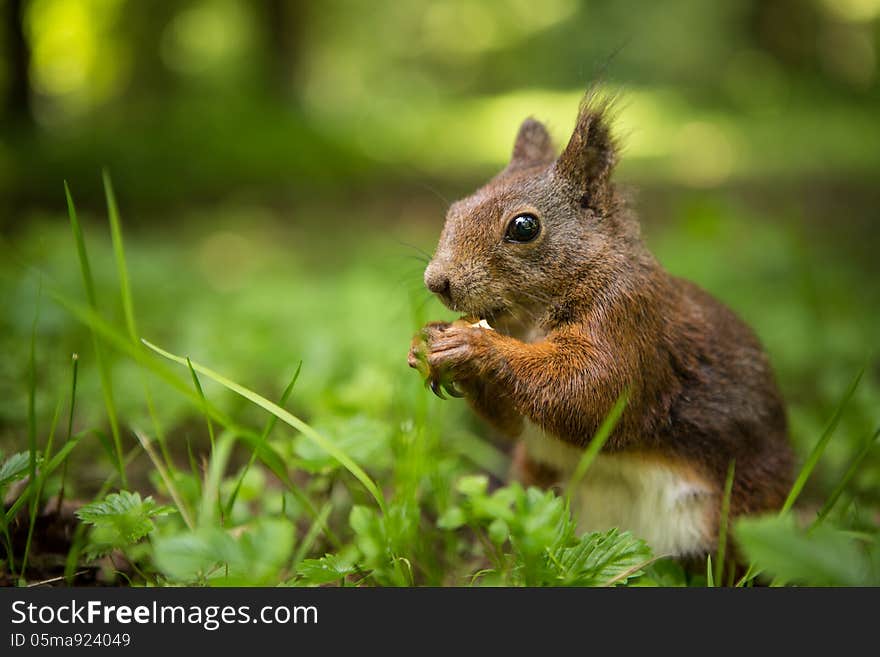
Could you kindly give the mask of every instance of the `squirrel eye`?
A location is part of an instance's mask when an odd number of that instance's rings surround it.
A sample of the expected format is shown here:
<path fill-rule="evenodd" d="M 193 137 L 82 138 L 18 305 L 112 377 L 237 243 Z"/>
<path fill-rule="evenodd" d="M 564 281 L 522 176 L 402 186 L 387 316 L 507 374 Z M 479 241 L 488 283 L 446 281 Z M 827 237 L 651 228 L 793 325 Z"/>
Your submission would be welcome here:
<path fill-rule="evenodd" d="M 513 218 L 507 226 L 505 237 L 506 241 L 522 243 L 531 241 L 540 233 L 540 223 L 537 217 L 531 214 L 520 214 Z"/>

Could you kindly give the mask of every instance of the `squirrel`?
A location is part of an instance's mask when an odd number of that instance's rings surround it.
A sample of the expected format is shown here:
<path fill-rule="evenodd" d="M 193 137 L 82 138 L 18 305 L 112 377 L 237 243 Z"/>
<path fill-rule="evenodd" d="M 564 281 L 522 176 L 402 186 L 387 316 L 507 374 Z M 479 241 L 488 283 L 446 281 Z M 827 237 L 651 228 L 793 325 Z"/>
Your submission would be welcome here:
<path fill-rule="evenodd" d="M 424 273 L 424 284 L 449 308 L 474 320 L 429 323 L 414 337 L 408 357 L 409 366 L 422 370 L 439 396 L 441 383 L 450 394 L 466 397 L 473 409 L 504 435 L 519 439 L 513 450 L 512 476 L 526 485 L 549 487 L 563 483 L 573 473 L 585 449 L 619 398 L 625 395 L 626 404 L 618 422 L 571 498 L 580 530 L 595 531 L 618 527 L 644 539 L 660 555 L 695 559 L 717 549 L 728 472 L 733 471 L 728 517 L 771 511 L 782 505 L 793 479 L 793 453 L 789 444 L 785 409 L 768 358 L 755 334 L 735 313 L 695 284 L 669 274 L 642 243 L 638 220 L 623 189 L 612 180 L 620 146 L 612 130 L 614 101 L 589 90 L 582 100 L 574 131 L 558 158 L 546 126 L 530 117 L 520 125 L 509 164 L 477 192 L 450 205 L 438 245 Z"/>

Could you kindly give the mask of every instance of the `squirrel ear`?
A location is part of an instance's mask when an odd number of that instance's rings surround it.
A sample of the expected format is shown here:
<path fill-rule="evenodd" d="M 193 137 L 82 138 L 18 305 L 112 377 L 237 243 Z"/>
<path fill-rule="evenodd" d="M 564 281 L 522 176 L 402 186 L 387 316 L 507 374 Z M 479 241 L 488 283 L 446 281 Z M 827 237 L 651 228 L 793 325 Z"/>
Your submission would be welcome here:
<path fill-rule="evenodd" d="M 524 120 L 519 129 L 515 142 L 509 168 L 514 168 L 552 162 L 555 156 L 555 152 L 551 138 L 545 126 L 540 122 L 530 117 Z"/>
<path fill-rule="evenodd" d="M 576 126 L 567 146 L 556 162 L 556 170 L 572 182 L 585 193 L 585 199 L 594 196 L 606 186 L 617 160 L 617 144 L 611 132 L 610 125 L 613 99 L 598 99 L 592 90 L 586 94 L 581 104 Z"/>

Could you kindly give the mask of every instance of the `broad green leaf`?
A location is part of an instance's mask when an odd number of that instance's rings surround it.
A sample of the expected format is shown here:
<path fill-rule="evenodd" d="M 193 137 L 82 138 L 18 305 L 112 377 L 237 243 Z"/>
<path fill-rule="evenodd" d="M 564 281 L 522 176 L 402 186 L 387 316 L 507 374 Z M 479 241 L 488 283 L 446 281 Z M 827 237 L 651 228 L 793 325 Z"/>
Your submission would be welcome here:
<path fill-rule="evenodd" d="M 27 476 L 30 462 L 30 456 L 28 452 L 19 452 L 12 455 L 5 459 L 0 467 L 0 492 L 10 484 Z"/>
<path fill-rule="evenodd" d="M 154 558 L 157 568 L 172 581 L 191 583 L 205 578 L 216 569 L 218 563 L 230 554 L 235 552 L 234 539 L 226 532 L 218 528 L 205 528 L 191 532 L 185 532 L 166 537 L 159 537 L 154 540 Z"/>
<path fill-rule="evenodd" d="M 687 586 L 688 581 L 686 572 L 684 567 L 680 561 L 670 558 L 665 558 L 655 561 L 645 568 L 646 576 L 638 580 L 637 585 L 644 586 L 681 587 Z"/>
<path fill-rule="evenodd" d="M 467 496 L 484 495 L 488 487 L 488 478 L 484 475 L 467 475 L 459 479 L 455 487 L 458 492 Z"/>
<path fill-rule="evenodd" d="M 467 522 L 467 518 L 464 512 L 460 507 L 452 506 L 447 509 L 437 520 L 437 526 L 442 529 L 453 530 L 459 528 Z"/>
<path fill-rule="evenodd" d="M 497 518 L 491 522 L 488 528 L 488 534 L 491 541 L 496 544 L 501 544 L 508 540 L 510 536 L 510 528 L 507 522 L 500 518 Z"/>
<path fill-rule="evenodd" d="M 548 547 L 564 544 L 573 532 L 573 525 L 564 500 L 552 491 L 542 491 L 536 488 L 528 488 L 525 497 L 517 506 L 515 520 L 511 527 L 511 533 L 517 547 L 523 554 L 528 556 L 543 554 Z"/>
<path fill-rule="evenodd" d="M 621 532 L 615 528 L 605 532 L 596 532 L 583 535 L 575 546 L 563 548 L 557 553 L 556 561 L 560 564 L 560 584 L 579 586 L 598 586 L 610 583 L 623 584 L 629 579 L 638 576 L 642 572 L 637 567 L 651 559 L 651 550 L 643 540 L 636 538 L 628 532 Z"/>
<path fill-rule="evenodd" d="M 172 581 L 184 583 L 205 582 L 214 585 L 239 586 L 253 586 L 268 585 L 276 581 L 282 569 L 292 555 L 294 543 L 294 528 L 286 519 L 258 519 L 253 525 L 248 527 L 237 536 L 227 531 L 214 526 L 154 539 L 154 559 L 159 570 Z"/>
<path fill-rule="evenodd" d="M 104 529 L 113 530 L 109 536 L 114 537 L 113 546 L 121 546 L 136 542 L 154 530 L 155 528 L 152 518 L 174 512 L 171 506 L 158 506 L 151 497 L 141 499 L 140 494 L 122 490 L 118 493 L 109 494 L 102 501 L 90 503 L 77 510 L 76 514 L 82 521 Z"/>
<path fill-rule="evenodd" d="M 372 563 L 372 567 L 376 566 L 375 561 L 382 558 L 387 552 L 388 541 L 385 523 L 373 509 L 361 505 L 357 505 L 352 508 L 349 518 L 349 523 L 356 536 L 356 543 L 368 563 Z"/>
<path fill-rule="evenodd" d="M 403 552 L 414 540 L 411 530 L 410 517 L 402 506 L 391 507 L 388 517 L 371 508 L 358 505 L 352 508 L 349 518 L 350 525 L 355 534 L 355 545 L 363 557 L 361 564 L 363 568 L 371 571 L 372 579 L 379 585 L 403 586 L 412 584 L 412 574 L 409 562 L 395 554 L 394 545 Z"/>
<path fill-rule="evenodd" d="M 357 571 L 352 562 L 337 555 L 328 554 L 318 559 L 308 559 L 301 562 L 296 570 L 306 583 L 313 585 L 320 585 L 338 581 Z"/>
<path fill-rule="evenodd" d="M 880 584 L 877 573 L 872 576 L 868 557 L 857 541 L 845 533 L 826 525 L 819 526 L 810 532 L 799 529 L 791 516 L 766 516 L 758 518 L 743 518 L 736 525 L 736 537 L 745 553 L 758 569 L 775 576 L 784 582 L 814 586 L 867 586 Z"/>

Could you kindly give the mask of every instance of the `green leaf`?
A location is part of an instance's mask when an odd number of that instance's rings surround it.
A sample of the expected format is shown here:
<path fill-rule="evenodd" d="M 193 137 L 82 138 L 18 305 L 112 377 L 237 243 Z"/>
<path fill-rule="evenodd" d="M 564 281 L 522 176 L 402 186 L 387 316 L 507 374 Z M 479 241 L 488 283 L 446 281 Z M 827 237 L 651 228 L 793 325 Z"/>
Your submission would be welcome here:
<path fill-rule="evenodd" d="M 388 553 L 388 540 L 385 524 L 377 512 L 367 506 L 357 505 L 352 508 L 349 517 L 349 523 L 356 536 L 356 544 L 370 567 L 375 567 L 378 561 Z"/>
<path fill-rule="evenodd" d="M 743 518 L 736 525 L 736 537 L 743 550 L 758 569 L 773 575 L 784 582 L 814 586 L 867 586 L 880 584 L 877 574 L 872 577 L 869 558 L 858 542 L 849 535 L 826 525 L 822 525 L 809 532 L 799 529 L 791 516 L 766 516 L 757 518 Z"/>
<path fill-rule="evenodd" d="M 27 475 L 30 462 L 30 456 L 28 452 L 19 452 L 8 457 L 0 466 L 0 491 L 12 483 L 23 478 Z"/>
<path fill-rule="evenodd" d="M 516 522 L 514 506 L 521 508 L 525 503 L 525 492 L 517 482 L 498 489 L 490 495 L 486 495 L 483 489 L 474 488 L 467 500 L 467 507 L 471 516 L 475 519 L 482 521 L 491 521 L 495 519 L 502 519 L 509 523 Z"/>
<path fill-rule="evenodd" d="M 511 526 L 511 534 L 518 550 L 527 558 L 545 554 L 547 548 L 567 543 L 573 534 L 574 526 L 564 499 L 552 491 L 543 491 L 534 487 L 527 489 L 524 499 L 517 506 L 517 511 L 514 522 Z"/>
<path fill-rule="evenodd" d="M 455 487 L 458 492 L 469 497 L 485 494 L 488 487 L 488 477 L 484 475 L 468 475 L 460 478 Z"/>
<path fill-rule="evenodd" d="M 437 520 L 437 526 L 442 529 L 454 530 L 464 525 L 467 520 L 465 513 L 460 507 L 452 506 L 445 511 Z"/>
<path fill-rule="evenodd" d="M 77 517 L 84 522 L 95 526 L 98 531 L 97 539 L 92 543 L 100 552 L 107 548 L 120 548 L 137 542 L 155 529 L 153 518 L 175 512 L 171 506 L 157 506 L 151 496 L 141 500 L 140 494 L 123 491 L 105 496 L 104 500 L 87 504 L 76 511 Z"/>
<path fill-rule="evenodd" d="M 491 522 L 488 528 L 488 534 L 491 541 L 498 545 L 502 544 L 508 540 L 510 536 L 510 527 L 502 518 L 497 518 Z"/>
<path fill-rule="evenodd" d="M 229 534 L 218 528 L 207 528 L 191 532 L 186 532 L 167 537 L 154 538 L 154 558 L 157 568 L 172 581 L 191 583 L 205 578 L 224 557 L 235 552 L 234 540 Z"/>
<path fill-rule="evenodd" d="M 172 581 L 187 583 L 200 582 L 226 586 L 253 586 L 268 585 L 276 582 L 282 569 L 291 557 L 294 545 L 294 528 L 288 520 L 279 518 L 262 518 L 246 528 L 236 537 L 229 532 L 214 526 L 154 539 L 154 559 L 159 570 Z"/>
<path fill-rule="evenodd" d="M 657 560 L 645 568 L 646 576 L 638 581 L 638 586 L 684 587 L 688 584 L 686 570 L 680 561 L 670 558 L 666 558 Z"/>
<path fill-rule="evenodd" d="M 406 530 L 413 527 L 403 506 L 391 507 L 388 516 L 381 514 L 372 508 L 357 505 L 352 508 L 349 518 L 350 525 L 355 534 L 355 545 L 363 558 L 361 564 L 364 569 L 370 570 L 372 579 L 378 584 L 384 586 L 397 586 L 412 585 L 412 574 L 407 560 L 397 556 L 394 549 L 395 545 L 402 550 L 406 550 L 406 545 L 412 543 L 413 535 Z"/>
<path fill-rule="evenodd" d="M 638 567 L 651 559 L 651 550 L 643 540 L 636 538 L 628 532 L 621 532 L 615 528 L 605 532 L 596 532 L 583 535 L 575 546 L 564 548 L 558 551 L 555 561 L 559 564 L 559 574 L 560 584 L 575 586 L 591 586 L 626 583 L 627 580 L 640 575 L 642 571 Z"/>
<path fill-rule="evenodd" d="M 320 585 L 343 580 L 346 576 L 357 572 L 352 562 L 337 555 L 328 554 L 319 559 L 308 559 L 301 562 L 295 571 L 311 585 Z"/>

